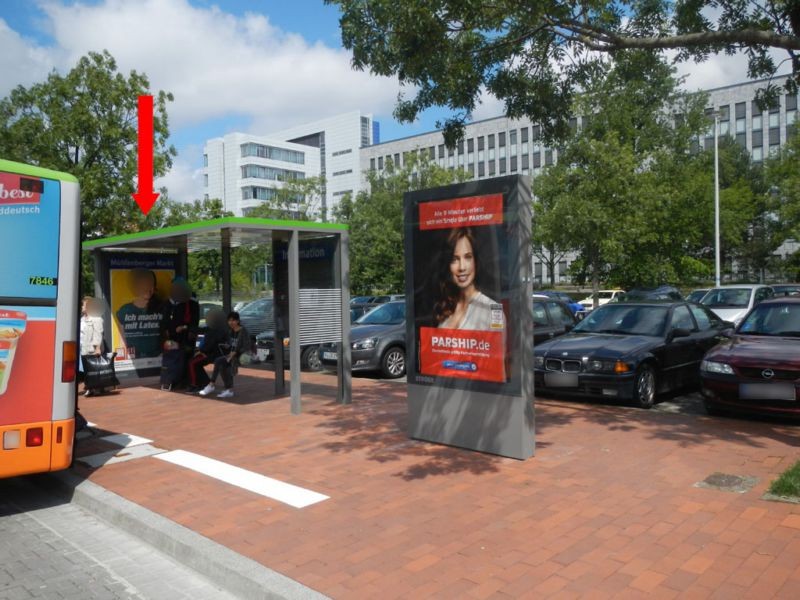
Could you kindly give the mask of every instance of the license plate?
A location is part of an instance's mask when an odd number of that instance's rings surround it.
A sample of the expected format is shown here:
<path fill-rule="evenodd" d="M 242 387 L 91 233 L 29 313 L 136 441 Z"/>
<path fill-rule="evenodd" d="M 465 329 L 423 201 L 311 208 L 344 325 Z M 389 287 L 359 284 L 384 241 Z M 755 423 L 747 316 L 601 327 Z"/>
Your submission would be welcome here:
<path fill-rule="evenodd" d="M 578 375 L 573 373 L 547 372 L 544 376 L 545 386 L 553 388 L 577 388 L 579 384 Z"/>
<path fill-rule="evenodd" d="M 322 359 L 325 360 L 329 360 L 334 361 L 338 359 L 338 354 L 335 352 L 322 352 Z"/>
<path fill-rule="evenodd" d="M 271 351 L 268 349 L 259 348 L 256 352 L 256 356 L 259 360 L 263 361 L 268 359 L 271 355 Z"/>
<path fill-rule="evenodd" d="M 775 400 L 792 401 L 796 400 L 796 395 L 794 383 L 756 383 L 754 384 L 740 384 L 739 397 L 745 400 Z"/>

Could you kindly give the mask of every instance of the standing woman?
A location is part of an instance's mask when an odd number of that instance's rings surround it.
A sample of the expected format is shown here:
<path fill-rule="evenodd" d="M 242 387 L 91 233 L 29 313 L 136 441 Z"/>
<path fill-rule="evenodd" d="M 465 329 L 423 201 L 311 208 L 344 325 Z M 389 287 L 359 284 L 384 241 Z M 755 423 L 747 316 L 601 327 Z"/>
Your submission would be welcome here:
<path fill-rule="evenodd" d="M 80 356 L 100 356 L 102 353 L 103 341 L 103 317 L 102 319 L 103 308 L 101 303 L 98 299 L 91 297 L 84 297 L 83 301 L 81 318 L 80 323 Z M 97 391 L 87 386 L 85 390 L 85 395 L 90 396 Z M 83 366 L 83 358 L 81 362 Z"/>
<path fill-rule="evenodd" d="M 456 228 L 451 231 L 445 243 L 445 252 L 440 268 L 438 287 L 438 299 L 434 307 L 434 319 L 439 328 L 470 330 L 504 330 L 505 320 L 501 306 L 480 291 L 478 276 L 480 264 L 478 250 L 472 228 Z"/>

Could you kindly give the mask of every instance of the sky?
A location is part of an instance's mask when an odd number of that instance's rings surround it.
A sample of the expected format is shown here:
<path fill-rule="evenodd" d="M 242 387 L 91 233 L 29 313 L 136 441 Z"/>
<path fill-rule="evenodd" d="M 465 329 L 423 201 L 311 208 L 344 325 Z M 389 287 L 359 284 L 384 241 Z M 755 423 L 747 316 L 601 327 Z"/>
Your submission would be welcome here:
<path fill-rule="evenodd" d="M 313 0 L 0 0 L 0 97 L 5 97 L 13 87 L 41 82 L 53 68 L 64 74 L 87 52 L 107 49 L 116 59 L 120 70 L 125 73 L 133 69 L 148 74 L 152 90 L 172 91 L 176 100 L 168 106 L 171 142 L 179 152 L 170 173 L 155 182 L 168 188 L 172 199 L 189 200 L 202 197 L 202 151 L 205 141 L 236 130 L 261 135 L 291 126 L 353 110 L 371 113 L 380 122 L 382 142 L 431 130 L 448 114 L 445 109 L 430 109 L 414 123 L 396 123 L 391 114 L 400 89 L 398 81 L 352 70 L 350 53 L 341 46 L 338 8 Z M 679 73 L 687 76 L 687 89 L 705 89 L 746 81 L 746 60 L 741 56 L 716 56 L 703 63 L 679 65 Z M 496 98 L 486 97 L 472 116 L 475 120 L 501 115 L 504 107 Z"/>

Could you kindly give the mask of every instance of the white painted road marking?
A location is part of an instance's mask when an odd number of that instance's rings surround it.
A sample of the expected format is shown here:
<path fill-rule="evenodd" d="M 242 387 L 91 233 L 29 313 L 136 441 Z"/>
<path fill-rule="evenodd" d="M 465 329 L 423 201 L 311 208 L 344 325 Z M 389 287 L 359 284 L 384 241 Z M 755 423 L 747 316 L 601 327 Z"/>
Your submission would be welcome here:
<path fill-rule="evenodd" d="M 126 448 L 139 445 L 152 443 L 153 440 L 131 434 L 122 433 L 120 434 L 115 434 L 102 437 L 98 439 Z"/>
<path fill-rule="evenodd" d="M 102 466 L 146 457 L 156 455 L 166 451 L 149 444 L 143 444 L 126 448 L 121 448 L 83 457 L 76 458 L 76 461 L 83 463 L 93 468 L 98 468 Z"/>
<path fill-rule="evenodd" d="M 181 466 L 229 484 L 234 485 L 252 492 L 284 503 L 296 508 L 303 508 L 330 498 L 324 495 L 219 461 L 207 457 L 183 450 L 175 450 L 154 456 L 155 458 Z"/>

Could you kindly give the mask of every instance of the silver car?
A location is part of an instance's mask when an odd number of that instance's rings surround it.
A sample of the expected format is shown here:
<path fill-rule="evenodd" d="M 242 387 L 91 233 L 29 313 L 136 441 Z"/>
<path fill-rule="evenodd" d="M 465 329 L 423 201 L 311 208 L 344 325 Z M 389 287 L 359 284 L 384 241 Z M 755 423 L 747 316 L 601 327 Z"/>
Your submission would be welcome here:
<path fill-rule="evenodd" d="M 738 326 L 750 310 L 759 303 L 774 296 L 774 292 L 771 287 L 763 285 L 745 285 L 730 285 L 722 286 L 709 290 L 700 302 L 711 310 L 723 320 Z"/>

